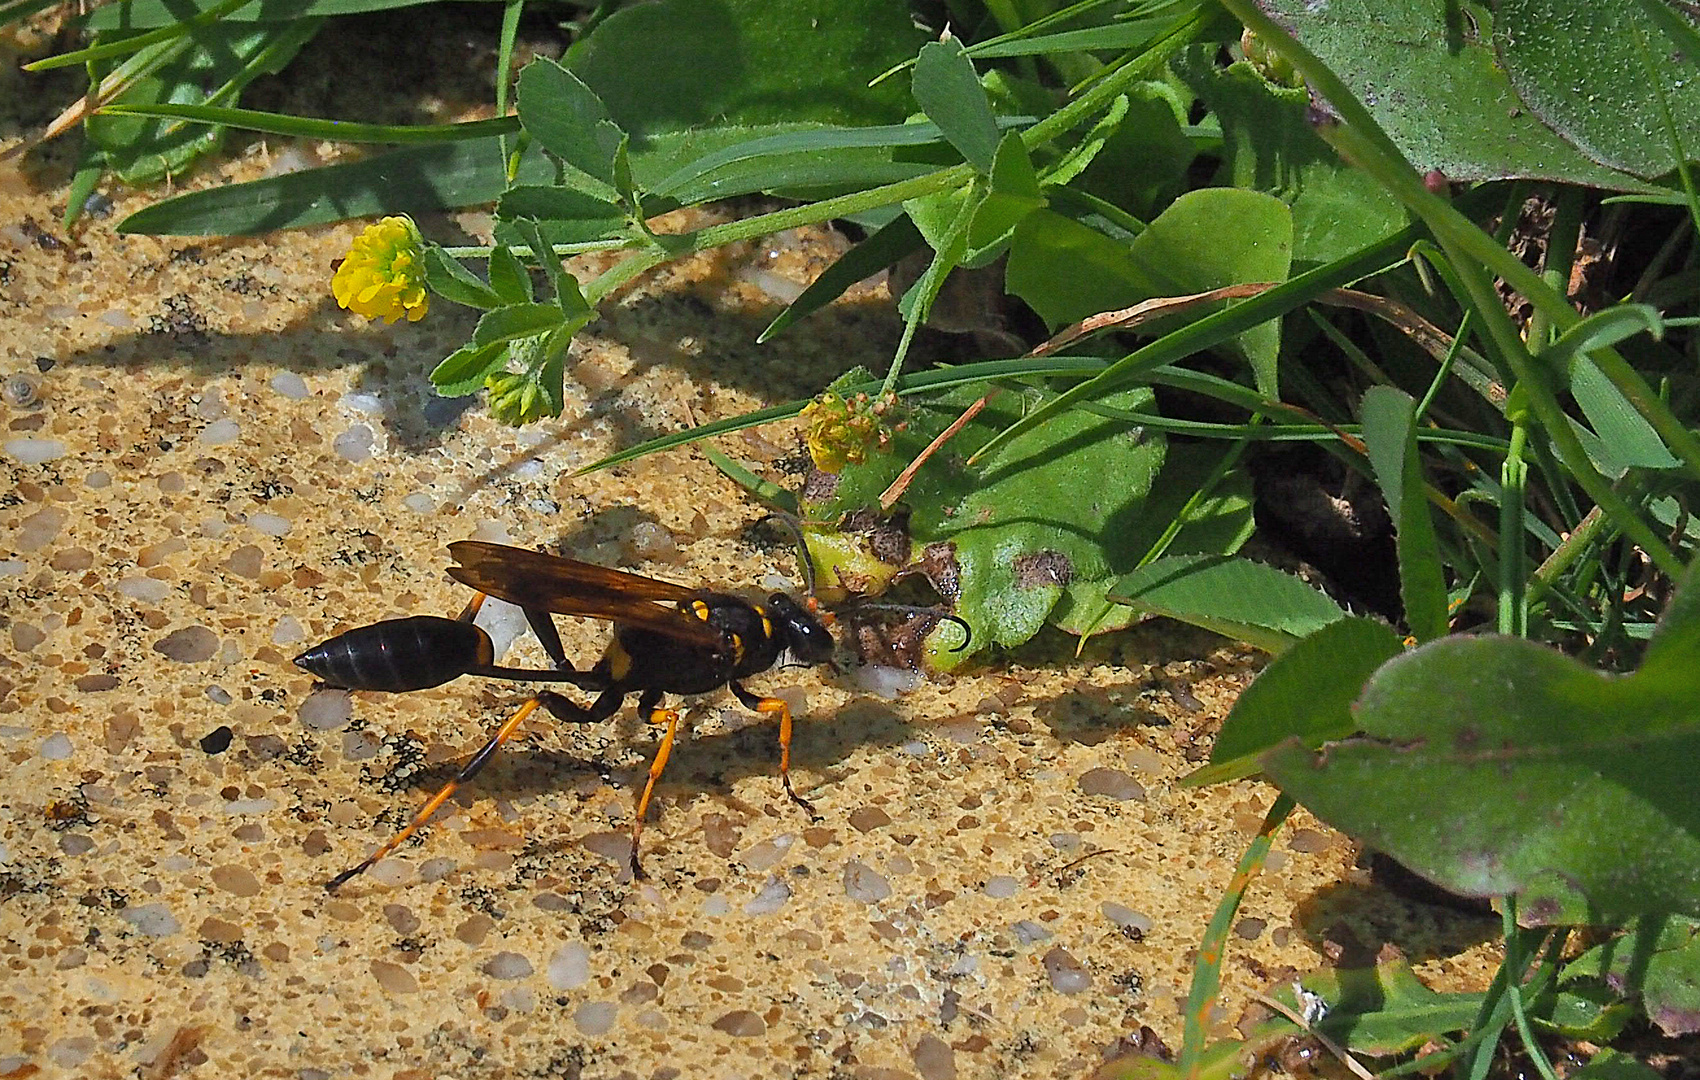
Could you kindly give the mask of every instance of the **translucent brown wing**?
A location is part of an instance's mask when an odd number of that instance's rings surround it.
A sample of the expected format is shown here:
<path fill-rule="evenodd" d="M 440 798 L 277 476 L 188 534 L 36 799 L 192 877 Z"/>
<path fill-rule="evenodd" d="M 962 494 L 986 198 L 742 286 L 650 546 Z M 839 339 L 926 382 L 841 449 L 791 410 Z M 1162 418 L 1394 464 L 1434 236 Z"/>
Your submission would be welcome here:
<path fill-rule="evenodd" d="M 530 610 L 617 621 L 642 627 L 688 642 L 718 647 L 722 642 L 721 632 L 694 616 L 662 602 L 688 600 L 698 595 L 698 590 L 659 580 L 520 548 L 480 541 L 458 541 L 448 546 L 459 565 L 448 567 L 448 574 L 460 583 Z"/>

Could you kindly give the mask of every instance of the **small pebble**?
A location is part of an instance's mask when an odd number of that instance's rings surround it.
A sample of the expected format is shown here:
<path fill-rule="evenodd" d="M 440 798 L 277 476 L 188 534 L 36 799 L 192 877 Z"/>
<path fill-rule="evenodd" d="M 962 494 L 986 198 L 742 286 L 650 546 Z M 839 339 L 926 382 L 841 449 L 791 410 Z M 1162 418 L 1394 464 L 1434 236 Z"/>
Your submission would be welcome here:
<path fill-rule="evenodd" d="M 934 1035 L 926 1035 L 921 1038 L 911 1051 L 911 1057 L 924 1080 L 955 1080 L 957 1073 L 953 1049 L 948 1042 Z"/>
<path fill-rule="evenodd" d="M 91 1036 L 73 1036 L 59 1039 L 50 1045 L 47 1051 L 47 1058 L 62 1068 L 75 1068 L 83 1063 L 96 1049 L 96 1040 Z"/>
<path fill-rule="evenodd" d="M 27 571 L 27 564 L 23 560 L 9 559 L 0 561 L 0 577 L 22 576 Z"/>
<path fill-rule="evenodd" d="M 715 1029 L 736 1037 L 758 1037 L 766 1034 L 767 1026 L 761 1016 L 750 1010 L 737 1010 L 724 1014 L 710 1025 Z"/>
<path fill-rule="evenodd" d="M 176 662 L 189 663 L 201 662 L 212 658 L 217 652 L 219 640 L 216 634 L 205 626 L 195 625 L 174 631 L 153 644 L 153 650 Z"/>
<path fill-rule="evenodd" d="M 273 514 L 261 512 L 252 514 L 248 517 L 247 524 L 257 531 L 269 536 L 280 537 L 287 535 L 293 527 L 293 522 L 286 518 Z"/>
<path fill-rule="evenodd" d="M 163 937 L 177 933 L 180 929 L 180 925 L 175 917 L 163 903 L 150 903 L 142 905 L 125 907 L 119 913 L 121 918 L 132 925 L 139 933 L 151 937 Z"/>
<path fill-rule="evenodd" d="M 367 872 L 367 876 L 377 883 L 387 886 L 400 886 L 410 881 L 414 872 L 412 864 L 405 859 L 393 858 L 386 858 L 373 865 Z M 527 964 L 527 972 L 529 975 L 529 964 Z"/>
<path fill-rule="evenodd" d="M 446 857 L 437 857 L 428 860 L 421 865 L 419 870 L 421 880 L 427 882 L 442 880 L 455 870 L 457 865 L 456 860 Z"/>
<path fill-rule="evenodd" d="M 164 599 L 170 593 L 170 586 L 167 582 L 147 577 L 129 577 L 120 580 L 115 587 L 120 594 L 135 600 L 143 602 L 154 603 Z"/>
<path fill-rule="evenodd" d="M 1100 906 L 1100 910 L 1104 917 L 1113 923 L 1124 932 L 1135 932 L 1142 936 L 1150 931 L 1154 922 L 1150 916 L 1112 901 L 1105 901 Z"/>
<path fill-rule="evenodd" d="M 223 805 L 223 811 L 228 815 L 237 816 L 249 814 L 266 814 L 277 808 L 278 804 L 277 800 L 270 798 L 258 798 L 256 799 L 240 799 L 226 801 Z"/>
<path fill-rule="evenodd" d="M 538 1000 L 536 992 L 528 986 L 517 986 L 507 988 L 499 997 L 499 1003 L 510 1011 L 523 1013 L 533 1011 L 537 1006 Z"/>
<path fill-rule="evenodd" d="M 339 400 L 340 404 L 355 411 L 368 414 L 376 414 L 382 412 L 383 408 L 382 400 L 376 393 L 355 391 L 343 394 Z"/>
<path fill-rule="evenodd" d="M 251 897 L 258 894 L 261 887 L 258 878 L 246 867 L 233 864 L 227 864 L 214 868 L 211 872 L 210 877 L 215 887 L 240 897 Z"/>
<path fill-rule="evenodd" d="M 1143 786 L 1124 771 L 1103 767 L 1090 769 L 1080 777 L 1079 786 L 1085 794 L 1102 796 L 1119 801 L 1137 800 L 1142 802 L 1146 796 Z"/>
<path fill-rule="evenodd" d="M 205 688 L 204 692 L 209 699 L 220 705 L 228 705 L 234 700 L 232 695 L 219 685 L 210 685 Z"/>
<path fill-rule="evenodd" d="M 490 636 L 495 660 L 500 661 L 516 639 L 528 631 L 529 625 L 522 608 L 494 597 L 488 597 L 473 622 Z"/>
<path fill-rule="evenodd" d="M 274 376 L 269 382 L 269 386 L 280 395 L 291 400 L 302 400 L 310 396 L 310 391 L 305 382 L 300 375 L 294 372 L 284 371 Z"/>
<path fill-rule="evenodd" d="M 571 942 L 560 947 L 552 954 L 547 966 L 546 975 L 550 986 L 557 990 L 572 990 L 589 982 L 589 951 L 583 943 Z"/>
<path fill-rule="evenodd" d="M 846 864 L 844 875 L 844 886 L 846 895 L 859 902 L 870 904 L 882 901 L 891 895 L 892 889 L 886 878 L 875 870 L 858 860 L 852 860 Z"/>
<path fill-rule="evenodd" d="M 35 465 L 54 460 L 65 455 L 68 451 L 67 445 L 59 439 L 22 437 L 7 440 L 0 446 L 8 456 L 25 465 Z"/>
<path fill-rule="evenodd" d="M 367 426 L 360 424 L 353 426 L 336 436 L 333 442 L 333 449 L 340 457 L 352 462 L 361 462 L 370 458 L 374 441 L 373 431 Z"/>
<path fill-rule="evenodd" d="M 240 424 L 233 419 L 225 418 L 214 421 L 200 432 L 199 441 L 202 445 L 213 446 L 221 446 L 236 442 L 240 437 L 241 431 Z"/>
<path fill-rule="evenodd" d="M 923 677 L 919 672 L 900 667 L 892 667 L 873 664 L 861 664 L 851 669 L 850 676 L 857 690 L 888 700 L 894 699 L 917 688 L 923 681 Z"/>
<path fill-rule="evenodd" d="M 1033 920 L 1021 920 L 1011 925 L 1010 929 L 1015 935 L 1019 943 L 1024 946 L 1031 945 L 1050 938 L 1055 935 Z"/>
<path fill-rule="evenodd" d="M 370 971 L 382 989 L 391 994 L 412 994 L 418 992 L 418 984 L 414 975 L 403 965 L 381 960 L 373 960 L 370 965 Z"/>
<path fill-rule="evenodd" d="M 522 954 L 510 951 L 504 951 L 496 954 L 481 966 L 482 971 L 493 978 L 502 979 L 515 979 L 529 977 L 533 972 L 533 968 L 529 960 Z"/>
<path fill-rule="evenodd" d="M 55 733 L 43 741 L 39 750 L 40 756 L 46 760 L 56 761 L 65 760 L 71 757 L 73 748 L 72 743 L 68 736 L 63 733 Z"/>
<path fill-rule="evenodd" d="M 233 737 L 233 730 L 227 725 L 221 725 L 208 733 L 199 740 L 200 749 L 205 753 L 211 755 L 221 754 L 230 747 Z M 213 686 L 209 691 L 219 689 Z M 228 694 L 224 694 L 228 702 Z"/>
<path fill-rule="evenodd" d="M 988 879 L 983 888 L 984 894 L 996 899 L 1004 899 L 1014 896 L 1019 891 L 1020 885 L 1019 881 L 1014 877 L 1006 875 L 997 875 Z"/>
<path fill-rule="evenodd" d="M 1052 988 L 1060 993 L 1071 994 L 1082 992 L 1091 987 L 1091 974 L 1081 963 L 1062 947 L 1056 946 L 1049 950 L 1041 960 Z"/>
<path fill-rule="evenodd" d="M 599 1036 L 607 1033 L 612 1028 L 617 1017 L 618 1005 L 613 1002 L 590 1002 L 581 1006 L 574 1014 L 574 1023 L 580 1033 L 587 1036 Z"/>
<path fill-rule="evenodd" d="M 912 740 L 903 744 L 901 749 L 912 756 L 919 757 L 930 756 L 931 750 L 927 743 L 921 740 Z"/>
<path fill-rule="evenodd" d="M 337 730 L 347 725 L 352 719 L 352 701 L 349 691 L 333 688 L 323 688 L 308 695 L 302 702 L 297 715 L 304 726 L 319 731 Z"/>
<path fill-rule="evenodd" d="M 295 616 L 286 614 L 280 618 L 271 636 L 272 643 L 281 646 L 295 644 L 305 639 L 305 631 L 302 625 Z"/>
<path fill-rule="evenodd" d="M 403 498 L 403 505 L 413 512 L 420 514 L 429 514 L 435 510 L 435 499 L 426 492 L 415 492 Z"/>
<path fill-rule="evenodd" d="M 792 895 L 790 887 L 783 881 L 775 877 L 770 877 L 767 882 L 754 898 L 745 904 L 742 910 L 745 915 L 758 916 L 771 914 L 782 908 Z"/>
<path fill-rule="evenodd" d="M 67 511 L 55 506 L 48 506 L 24 518 L 13 535 L 12 546 L 19 551 L 35 551 L 53 542 L 68 519 Z"/>

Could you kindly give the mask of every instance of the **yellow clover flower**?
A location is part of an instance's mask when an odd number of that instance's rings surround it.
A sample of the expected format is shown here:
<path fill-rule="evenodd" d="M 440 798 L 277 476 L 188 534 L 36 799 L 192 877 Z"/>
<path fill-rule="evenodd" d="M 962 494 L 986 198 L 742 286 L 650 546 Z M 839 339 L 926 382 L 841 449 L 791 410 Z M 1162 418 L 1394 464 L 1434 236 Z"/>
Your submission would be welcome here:
<path fill-rule="evenodd" d="M 846 399 L 828 390 L 817 397 L 800 414 L 806 425 L 804 441 L 815 467 L 823 472 L 838 474 L 850 465 L 863 463 L 869 449 L 885 449 L 889 443 L 891 430 L 883 421 L 896 401 L 879 402 L 862 393 Z"/>
<path fill-rule="evenodd" d="M 349 252 L 333 276 L 332 291 L 339 305 L 357 314 L 393 323 L 405 316 L 411 323 L 420 320 L 428 311 L 429 297 L 424 286 L 424 242 L 413 222 L 407 217 L 391 216 L 368 226 L 352 244 Z"/>

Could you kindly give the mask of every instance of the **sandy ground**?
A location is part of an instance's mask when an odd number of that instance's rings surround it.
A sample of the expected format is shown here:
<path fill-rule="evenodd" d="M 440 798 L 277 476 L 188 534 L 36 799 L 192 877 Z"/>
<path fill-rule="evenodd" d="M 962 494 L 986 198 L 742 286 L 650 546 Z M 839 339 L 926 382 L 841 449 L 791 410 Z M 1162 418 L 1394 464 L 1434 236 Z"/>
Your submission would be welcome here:
<path fill-rule="evenodd" d="M 624 839 L 654 738 L 628 717 L 589 727 L 543 724 L 509 747 L 417 842 L 332 897 L 321 883 L 384 840 L 525 696 L 523 686 L 466 679 L 435 691 L 326 700 L 289 658 L 332 632 L 401 613 L 455 613 L 467 595 L 444 575 L 446 542 L 474 536 L 555 550 L 687 583 L 744 585 L 795 572 L 784 548 L 756 543 L 748 527 L 763 511 L 692 451 L 579 478 L 572 471 L 649 434 L 811 393 L 853 362 L 882 366 L 897 329 L 883 286 L 871 285 L 767 347 L 751 344 L 780 301 L 842 248 L 839 237 L 816 230 L 698 258 L 649 276 L 613 301 L 585 336 L 562 419 L 518 433 L 429 392 L 424 373 L 469 334 L 471 317 L 442 303 L 423 324 L 388 327 L 340 312 L 329 297 L 330 267 L 357 227 L 235 240 L 117 236 L 112 224 L 155 196 L 116 190 L 114 214 L 62 231 L 63 160 L 48 156 L 0 175 L 0 652 L 0 954 L 0 1077 L 859 1077 L 1080 1077 L 1143 1024 L 1178 1047 L 1180 1011 L 1202 927 L 1275 792 L 1255 782 L 1196 792 L 1178 787 L 1260 662 L 1245 648 L 1166 622 L 1095 640 L 1080 659 L 1060 636 L 887 701 L 822 667 L 753 679 L 801 706 L 795 775 L 822 818 L 812 823 L 780 791 L 772 728 L 722 693 L 695 700 L 645 833 L 648 882 L 632 883 L 623 867 Z M 1333 958 L 1364 959 L 1395 943 L 1441 988 L 1477 977 L 1479 961 L 1456 958 L 1495 927 L 1393 899 L 1367 882 L 1347 841 L 1300 815 L 1249 893 L 1226 964 L 1219 1033 L 1229 1033 L 1251 995 Z M 793 431 L 724 440 L 725 451 L 759 466 L 796 449 Z M 252 143 L 185 184 L 258 174 L 280 149 Z M 605 629 L 563 619 L 569 654 L 594 658 Z M 478 236 L 488 219 L 474 213 L 425 224 L 435 237 Z M 529 636 L 507 661 L 543 663 Z"/>

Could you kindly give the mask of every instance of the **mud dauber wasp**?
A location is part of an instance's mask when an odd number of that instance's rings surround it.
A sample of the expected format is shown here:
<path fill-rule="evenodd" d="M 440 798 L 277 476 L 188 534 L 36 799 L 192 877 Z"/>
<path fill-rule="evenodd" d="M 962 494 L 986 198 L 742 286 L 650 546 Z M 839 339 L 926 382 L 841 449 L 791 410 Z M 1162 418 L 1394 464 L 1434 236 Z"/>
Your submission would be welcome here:
<path fill-rule="evenodd" d="M 539 706 L 565 722 L 596 722 L 614 715 L 629 694 L 636 692 L 640 720 L 665 727 L 633 820 L 630 865 L 635 878 L 644 877 L 638 854 L 645 813 L 674 741 L 680 715 L 660 705 L 663 694 L 701 694 L 726 686 L 743 705 L 761 714 L 779 714 L 780 774 L 788 797 L 813 815 L 812 807 L 794 791 L 789 775 L 793 716 L 783 699 L 754 695 L 740 681 L 776 666 L 785 656 L 810 666 L 828 661 L 833 653 L 832 616 L 779 591 L 760 601 L 671 583 L 538 552 L 480 541 L 459 541 L 448 546 L 457 562 L 449 576 L 479 592 L 458 617 L 416 616 L 385 621 L 348 631 L 296 656 L 295 663 L 328 684 L 347 689 L 401 692 L 438 686 L 463 675 L 568 683 L 599 694 L 588 708 L 546 689 L 532 696 L 419 811 L 399 833 L 363 861 L 326 882 L 332 891 L 398 849 L 464 784 L 471 780 Z M 496 666 L 490 637 L 471 621 L 487 595 L 518 605 L 555 667 L 549 670 Z M 553 614 L 610 620 L 614 631 L 605 653 L 591 669 L 580 672 L 567 660 Z"/>

